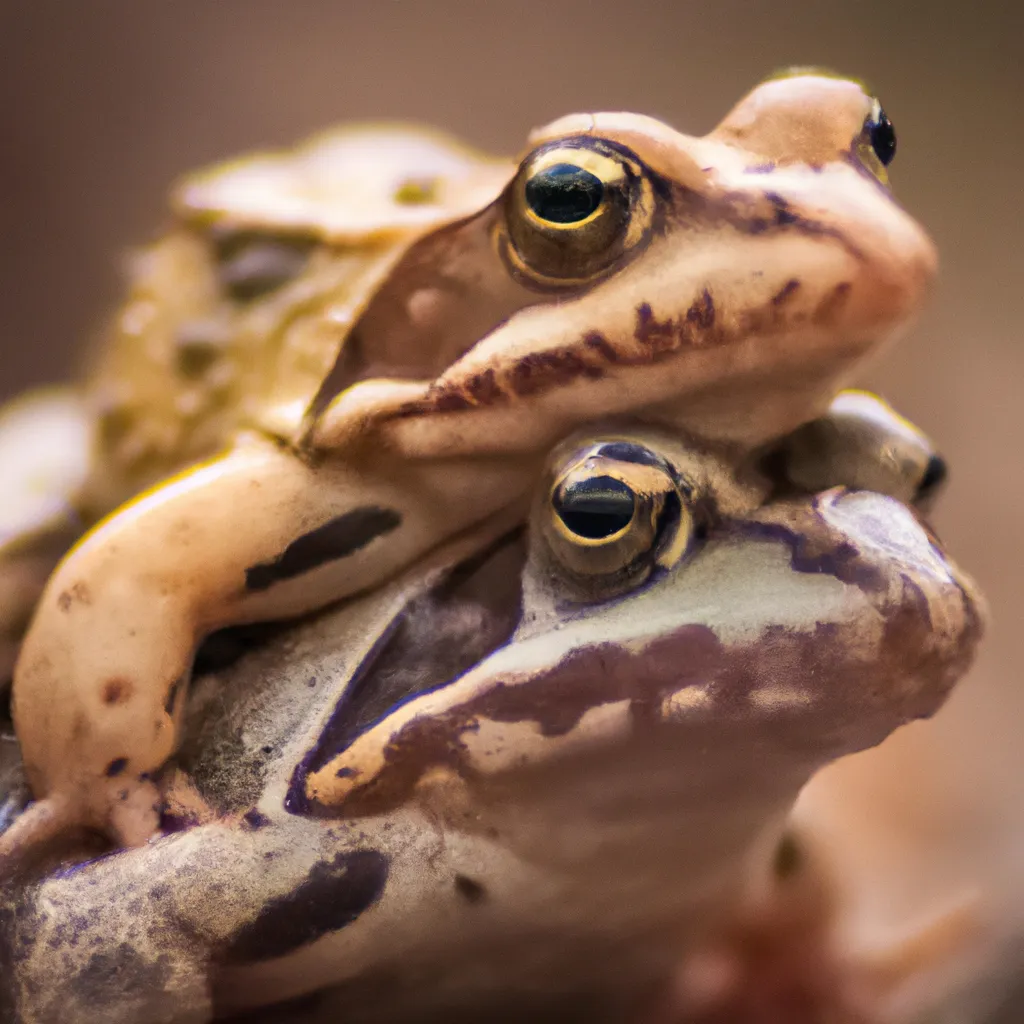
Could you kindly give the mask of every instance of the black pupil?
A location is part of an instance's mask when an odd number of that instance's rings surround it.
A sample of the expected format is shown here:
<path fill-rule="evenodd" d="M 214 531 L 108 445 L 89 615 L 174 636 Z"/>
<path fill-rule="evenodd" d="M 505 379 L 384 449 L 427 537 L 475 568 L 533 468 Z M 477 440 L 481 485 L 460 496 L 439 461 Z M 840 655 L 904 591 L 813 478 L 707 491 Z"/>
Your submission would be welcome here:
<path fill-rule="evenodd" d="M 562 224 L 576 223 L 587 218 L 599 207 L 604 193 L 603 183 L 596 175 L 576 165 L 568 163 L 558 163 L 545 168 L 532 176 L 526 183 L 525 194 L 527 203 L 536 215 L 546 221 Z"/>
<path fill-rule="evenodd" d="M 948 476 L 948 469 L 945 460 L 940 456 L 936 454 L 931 456 L 916 493 L 915 500 L 924 501 L 934 496 L 945 482 Z"/>
<path fill-rule="evenodd" d="M 558 490 L 553 499 L 554 508 L 564 524 L 573 534 L 588 539 L 597 540 L 609 537 L 628 526 L 634 516 L 635 500 L 632 490 L 620 480 L 606 476 L 599 476 L 588 480 L 572 483 Z"/>
<path fill-rule="evenodd" d="M 879 110 L 878 118 L 871 124 L 869 129 L 872 147 L 877 157 L 884 166 L 888 166 L 892 161 L 896 152 L 896 135 L 893 125 L 883 110 Z"/>

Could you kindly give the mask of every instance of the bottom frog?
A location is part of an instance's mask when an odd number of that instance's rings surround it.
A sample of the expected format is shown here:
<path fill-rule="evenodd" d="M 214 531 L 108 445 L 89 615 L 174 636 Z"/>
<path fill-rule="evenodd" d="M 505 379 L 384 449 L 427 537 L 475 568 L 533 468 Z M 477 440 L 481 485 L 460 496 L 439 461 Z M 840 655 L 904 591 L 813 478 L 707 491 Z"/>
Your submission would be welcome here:
<path fill-rule="evenodd" d="M 760 854 L 777 858 L 789 809 L 809 776 L 830 760 L 877 743 L 903 723 L 935 712 L 971 660 L 980 632 L 979 599 L 908 503 L 935 478 L 935 462 L 898 419 L 864 397 L 862 410 L 836 410 L 817 459 L 805 433 L 786 441 L 755 467 L 658 431 L 615 429 L 568 440 L 554 453 L 527 527 L 494 539 L 482 555 L 452 545 L 383 589 L 280 634 L 236 663 L 196 682 L 160 841 L 82 862 L 90 848 L 49 850 L 34 863 L 35 879 L 9 886 L 0 909 L 0 1019 L 45 1024 L 177 1024 L 222 1018 L 252 1022 L 553 1020 L 632 1021 L 734 903 Z M 836 487 L 837 445 L 856 448 L 876 491 Z"/>

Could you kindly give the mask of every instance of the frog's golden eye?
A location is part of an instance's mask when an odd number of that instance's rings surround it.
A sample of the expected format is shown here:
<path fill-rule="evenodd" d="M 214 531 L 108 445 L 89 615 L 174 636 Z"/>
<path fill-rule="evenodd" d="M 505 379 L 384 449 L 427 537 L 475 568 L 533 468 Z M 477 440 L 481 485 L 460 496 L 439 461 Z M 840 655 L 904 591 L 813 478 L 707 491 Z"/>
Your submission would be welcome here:
<path fill-rule="evenodd" d="M 895 157 L 897 144 L 895 128 L 879 102 L 874 100 L 871 111 L 864 122 L 860 137 L 855 146 L 861 159 L 883 182 L 887 180 L 886 168 L 891 164 Z"/>
<path fill-rule="evenodd" d="M 301 237 L 278 237 L 255 233 L 242 232 L 214 239 L 219 281 L 233 300 L 240 302 L 248 302 L 273 292 L 298 276 L 308 263 L 314 246 L 312 240 Z"/>
<path fill-rule="evenodd" d="M 639 244 L 649 230 L 653 213 L 653 191 L 649 177 L 639 161 L 627 152 L 599 139 L 584 138 L 548 144 L 534 152 L 524 163 L 506 194 L 505 221 L 499 236 L 516 273 L 531 283 L 560 286 L 586 283 L 610 269 Z"/>
<path fill-rule="evenodd" d="M 633 489 L 625 482 L 612 476 L 603 475 L 570 481 L 564 481 L 552 497 L 552 506 L 566 532 L 583 541 L 609 541 L 629 528 L 636 514 L 637 496 Z"/>
<path fill-rule="evenodd" d="M 692 534 L 692 518 L 689 508 L 690 490 L 659 455 L 640 445 L 629 442 L 605 442 L 578 453 L 555 479 L 550 491 L 546 534 L 553 558 L 574 575 L 588 577 L 633 574 L 655 566 L 674 564 L 686 550 Z"/>

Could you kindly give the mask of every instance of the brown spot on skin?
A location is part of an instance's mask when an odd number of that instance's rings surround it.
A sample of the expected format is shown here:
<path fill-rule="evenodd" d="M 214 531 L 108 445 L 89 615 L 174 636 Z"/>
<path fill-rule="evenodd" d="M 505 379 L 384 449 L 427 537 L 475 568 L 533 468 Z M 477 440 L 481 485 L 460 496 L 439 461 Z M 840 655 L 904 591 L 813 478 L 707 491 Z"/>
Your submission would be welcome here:
<path fill-rule="evenodd" d="M 645 302 L 637 306 L 634 336 L 639 343 L 647 347 L 653 352 L 667 352 L 673 350 L 676 346 L 676 330 L 674 322 L 670 319 L 666 320 L 659 320 L 655 318 L 651 305 Z"/>
<path fill-rule="evenodd" d="M 660 320 L 656 318 L 649 303 L 642 303 L 636 308 L 635 339 L 651 353 L 654 362 L 685 348 L 720 343 L 727 340 L 721 333 L 715 331 L 716 310 L 711 292 L 705 288 L 689 307 L 685 315 L 676 320 L 670 319 Z M 630 363 L 642 362 L 635 359 Z"/>
<path fill-rule="evenodd" d="M 509 371 L 507 383 L 511 391 L 518 396 L 525 396 L 550 387 L 566 384 L 580 377 L 601 376 L 601 370 L 588 364 L 574 348 L 564 347 L 555 350 L 533 353 L 523 357 L 513 365 Z M 505 397 L 500 390 L 495 389 L 494 397 Z"/>
<path fill-rule="evenodd" d="M 473 403 L 461 390 L 439 387 L 430 391 L 421 405 L 434 411 L 445 412 L 461 411 L 473 407 Z"/>
<path fill-rule="evenodd" d="M 715 308 L 712 296 L 709 290 L 705 288 L 700 296 L 690 306 L 686 315 L 686 321 L 701 330 L 708 330 L 714 327 L 715 321 Z"/>
<path fill-rule="evenodd" d="M 258 830 L 271 824 L 271 820 L 255 808 L 252 808 L 242 816 L 242 827 L 247 830 Z"/>
<path fill-rule="evenodd" d="M 798 215 L 793 212 L 788 201 L 785 198 L 774 192 L 764 192 L 765 197 L 773 207 L 776 226 L 786 226 L 800 223 L 801 219 Z"/>
<path fill-rule="evenodd" d="M 124 677 L 116 677 L 105 681 L 102 692 L 102 699 L 105 704 L 109 705 L 124 704 L 133 696 L 134 688 L 132 681 Z"/>
<path fill-rule="evenodd" d="M 826 325 L 834 321 L 848 299 L 852 287 L 850 282 L 839 282 L 823 299 L 814 311 L 813 319 L 816 324 Z"/>
<path fill-rule="evenodd" d="M 183 677 L 179 677 L 172 682 L 168 689 L 163 706 L 167 715 L 173 715 L 176 704 L 184 683 Z M 158 720 L 157 725 L 158 732 L 163 726 L 163 722 Z"/>
<path fill-rule="evenodd" d="M 772 296 L 771 303 L 774 307 L 778 308 L 787 302 L 796 292 L 800 287 L 800 281 L 794 277 L 788 281 L 776 294 Z"/>
<path fill-rule="evenodd" d="M 618 353 L 612 344 L 599 331 L 590 331 L 584 336 L 583 341 L 585 348 L 600 355 L 608 364 L 615 364 L 618 360 Z"/>
<path fill-rule="evenodd" d="M 486 900 L 488 894 L 486 888 L 476 880 L 462 874 L 457 874 L 454 879 L 454 887 L 456 892 L 470 904 L 478 904 Z"/>
<path fill-rule="evenodd" d="M 60 594 L 57 599 L 58 608 L 63 612 L 68 612 L 76 602 L 77 603 L 87 606 L 91 604 L 91 594 L 87 585 L 83 582 L 77 582 L 71 587 Z"/>
<path fill-rule="evenodd" d="M 493 404 L 504 397 L 503 393 L 497 383 L 494 368 L 489 368 L 470 377 L 466 384 L 466 394 L 476 405 L 486 405 Z"/>

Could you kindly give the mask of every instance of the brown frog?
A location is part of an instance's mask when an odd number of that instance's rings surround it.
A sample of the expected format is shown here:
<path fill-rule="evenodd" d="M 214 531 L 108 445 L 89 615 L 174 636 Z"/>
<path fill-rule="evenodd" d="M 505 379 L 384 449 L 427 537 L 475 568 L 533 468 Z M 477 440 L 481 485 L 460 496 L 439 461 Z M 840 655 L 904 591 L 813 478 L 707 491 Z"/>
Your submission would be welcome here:
<path fill-rule="evenodd" d="M 42 593 L 14 673 L 14 717 L 36 803 L 0 845 L 0 858 L 82 828 L 101 832 L 114 846 L 138 846 L 157 832 L 161 770 L 176 749 L 194 650 L 204 635 L 227 625 L 296 615 L 373 587 L 452 537 L 493 531 L 520 519 L 551 444 L 579 425 L 619 413 L 747 451 L 815 416 L 868 352 L 906 326 L 935 268 L 932 244 L 886 189 L 885 166 L 895 153 L 894 129 L 877 102 L 853 81 L 801 72 L 758 86 L 707 137 L 691 138 L 645 116 L 611 113 L 570 116 L 536 132 L 518 166 L 467 155 L 449 142 L 396 132 L 333 135 L 293 154 L 246 161 L 186 182 L 176 197 L 179 225 L 149 252 L 87 394 L 99 407 L 97 458 L 77 498 L 93 516 L 117 508 L 70 551 Z"/>
<path fill-rule="evenodd" d="M 841 407 L 814 428 L 832 439 L 816 469 L 803 434 L 751 459 L 657 428 L 609 428 L 571 437 L 549 456 L 526 529 L 453 542 L 382 588 L 285 633 L 234 666 L 199 678 L 190 696 L 164 837 L 144 847 L 50 870 L 36 883 L 7 893 L 2 951 L 9 1014 L 32 1024 L 206 1021 L 216 1013 L 247 1021 L 624 1020 L 675 972 L 682 952 L 717 920 L 757 861 L 783 865 L 787 812 L 809 776 L 827 761 L 878 742 L 904 722 L 934 713 L 971 659 L 979 634 L 979 599 L 910 506 L 885 493 L 836 487 L 809 493 L 793 477 L 829 479 L 844 436 L 878 487 L 913 496 L 935 476 L 933 453 L 880 405 L 858 420 Z"/>

